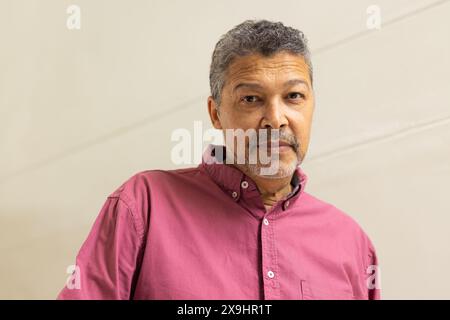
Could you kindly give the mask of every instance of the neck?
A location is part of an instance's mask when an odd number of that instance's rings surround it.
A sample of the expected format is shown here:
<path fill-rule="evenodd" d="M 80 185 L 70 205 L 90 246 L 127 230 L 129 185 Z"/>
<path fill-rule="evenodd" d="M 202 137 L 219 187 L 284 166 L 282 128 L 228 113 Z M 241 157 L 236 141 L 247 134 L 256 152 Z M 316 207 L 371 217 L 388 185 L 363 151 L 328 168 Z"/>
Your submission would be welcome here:
<path fill-rule="evenodd" d="M 250 177 L 254 181 L 258 188 L 261 194 L 261 197 L 266 208 L 266 211 L 268 211 L 280 200 L 284 199 L 292 190 L 291 179 L 292 181 L 292 175 L 285 177 L 277 179 L 271 179 L 265 178 L 261 176 L 253 175 L 243 168 L 237 165 L 235 165 L 238 169 L 242 171 Z"/>
<path fill-rule="evenodd" d="M 286 178 L 276 179 L 266 179 L 259 177 L 252 177 L 256 184 L 261 194 L 261 197 L 266 208 L 266 211 L 268 211 L 279 201 L 285 198 L 292 190 L 291 182 L 292 176 Z"/>

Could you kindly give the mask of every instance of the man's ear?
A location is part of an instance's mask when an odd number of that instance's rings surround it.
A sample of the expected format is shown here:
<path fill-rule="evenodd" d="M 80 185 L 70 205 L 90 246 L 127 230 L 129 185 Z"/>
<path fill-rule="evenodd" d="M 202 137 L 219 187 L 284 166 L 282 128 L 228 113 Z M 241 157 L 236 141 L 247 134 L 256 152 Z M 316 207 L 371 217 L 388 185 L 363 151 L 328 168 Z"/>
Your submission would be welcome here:
<path fill-rule="evenodd" d="M 215 129 L 222 129 L 222 127 L 219 116 L 219 112 L 217 106 L 217 105 L 212 96 L 209 96 L 207 101 L 209 116 L 210 116 L 211 122 Z"/>

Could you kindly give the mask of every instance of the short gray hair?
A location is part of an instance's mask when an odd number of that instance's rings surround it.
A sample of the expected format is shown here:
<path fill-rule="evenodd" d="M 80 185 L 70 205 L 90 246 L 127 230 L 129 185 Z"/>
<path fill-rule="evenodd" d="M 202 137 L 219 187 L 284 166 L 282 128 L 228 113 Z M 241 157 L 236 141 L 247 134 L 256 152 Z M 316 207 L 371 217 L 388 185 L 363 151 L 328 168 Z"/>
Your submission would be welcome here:
<path fill-rule="evenodd" d="M 269 57 L 278 52 L 285 51 L 302 56 L 307 64 L 311 83 L 313 80 L 313 73 L 307 39 L 301 31 L 284 25 L 280 22 L 273 22 L 265 20 L 246 20 L 223 35 L 217 43 L 213 51 L 209 74 L 211 95 L 218 106 L 221 101 L 221 93 L 225 83 L 225 74 L 229 65 L 237 57 L 252 54 L 261 54 L 264 56 Z"/>

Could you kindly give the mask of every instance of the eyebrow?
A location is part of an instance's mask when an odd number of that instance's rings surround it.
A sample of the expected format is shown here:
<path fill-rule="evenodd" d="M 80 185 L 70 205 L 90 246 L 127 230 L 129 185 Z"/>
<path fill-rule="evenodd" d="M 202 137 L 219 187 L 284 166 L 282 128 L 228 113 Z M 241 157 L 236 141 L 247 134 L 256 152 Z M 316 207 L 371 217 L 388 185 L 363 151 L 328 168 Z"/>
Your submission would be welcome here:
<path fill-rule="evenodd" d="M 240 88 L 244 87 L 256 89 L 260 89 L 263 87 L 257 83 L 240 83 L 234 87 L 233 92 L 234 92 Z M 291 86 L 298 84 L 302 84 L 306 86 L 309 90 L 309 85 L 305 80 L 299 79 L 290 79 L 284 83 L 284 87 Z"/>
<path fill-rule="evenodd" d="M 284 84 L 285 88 L 287 86 L 291 86 L 297 84 L 303 84 L 308 87 L 309 90 L 309 83 L 302 79 L 292 79 L 287 81 Z"/>
<path fill-rule="evenodd" d="M 256 83 L 240 83 L 234 87 L 233 92 L 237 91 L 240 88 L 245 87 L 250 88 L 254 88 L 258 89 L 262 88 L 262 86 Z"/>

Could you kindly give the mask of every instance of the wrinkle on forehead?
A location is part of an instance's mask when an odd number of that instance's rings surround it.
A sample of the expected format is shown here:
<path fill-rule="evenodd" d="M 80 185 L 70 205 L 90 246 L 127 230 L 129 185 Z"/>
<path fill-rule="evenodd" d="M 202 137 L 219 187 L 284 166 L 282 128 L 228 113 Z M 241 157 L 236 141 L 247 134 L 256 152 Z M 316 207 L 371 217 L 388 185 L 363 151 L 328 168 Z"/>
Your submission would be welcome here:
<path fill-rule="evenodd" d="M 280 78 L 285 78 L 291 75 L 303 78 L 309 85 L 311 88 L 308 66 L 302 56 L 287 53 L 279 53 L 270 57 L 266 57 L 259 54 L 254 54 L 237 58 L 231 64 L 228 68 L 226 75 L 226 85 L 232 85 L 239 81 L 246 80 L 250 80 L 273 81 Z"/>

